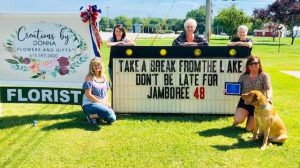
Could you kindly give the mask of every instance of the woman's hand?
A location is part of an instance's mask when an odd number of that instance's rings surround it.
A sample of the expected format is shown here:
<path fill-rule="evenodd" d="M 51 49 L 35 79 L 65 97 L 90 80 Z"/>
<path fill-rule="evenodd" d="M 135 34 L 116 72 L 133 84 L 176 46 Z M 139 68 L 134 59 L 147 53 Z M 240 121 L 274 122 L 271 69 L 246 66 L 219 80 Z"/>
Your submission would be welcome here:
<path fill-rule="evenodd" d="M 184 45 L 189 46 L 197 46 L 199 44 L 195 42 L 185 42 Z"/>
<path fill-rule="evenodd" d="M 102 105 L 103 104 L 108 107 L 111 108 L 111 104 L 105 101 L 102 101 Z"/>
<path fill-rule="evenodd" d="M 111 104 L 107 101 L 104 99 L 98 99 L 97 97 L 97 101 L 94 103 L 99 103 L 108 107 L 111 108 Z"/>
<path fill-rule="evenodd" d="M 126 44 L 122 41 L 118 42 L 117 43 L 118 46 L 122 46 Z"/>

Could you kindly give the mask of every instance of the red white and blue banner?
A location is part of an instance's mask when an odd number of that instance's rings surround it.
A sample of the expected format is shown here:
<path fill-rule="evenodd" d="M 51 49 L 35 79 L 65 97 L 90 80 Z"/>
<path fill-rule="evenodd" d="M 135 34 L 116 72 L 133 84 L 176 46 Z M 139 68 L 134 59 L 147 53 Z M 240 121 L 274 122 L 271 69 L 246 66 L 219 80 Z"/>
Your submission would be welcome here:
<path fill-rule="evenodd" d="M 103 42 L 101 37 L 100 34 L 99 28 L 100 16 L 101 10 L 96 8 L 98 7 L 95 5 L 91 6 L 90 4 L 88 7 L 88 8 L 83 10 L 83 7 L 81 7 L 82 13 L 81 11 L 80 17 L 81 17 L 83 22 L 86 23 L 88 22 L 89 23 L 89 27 L 92 44 L 94 55 L 98 57 L 101 57 L 100 48 Z"/>

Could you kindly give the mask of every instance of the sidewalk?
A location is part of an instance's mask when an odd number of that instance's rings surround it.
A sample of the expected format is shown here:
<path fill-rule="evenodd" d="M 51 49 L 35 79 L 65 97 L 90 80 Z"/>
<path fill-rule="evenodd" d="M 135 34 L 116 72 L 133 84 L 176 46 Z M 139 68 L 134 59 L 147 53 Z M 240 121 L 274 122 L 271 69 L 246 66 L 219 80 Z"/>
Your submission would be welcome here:
<path fill-rule="evenodd" d="M 297 78 L 300 78 L 300 71 L 280 71 L 286 74 L 291 75 Z"/>

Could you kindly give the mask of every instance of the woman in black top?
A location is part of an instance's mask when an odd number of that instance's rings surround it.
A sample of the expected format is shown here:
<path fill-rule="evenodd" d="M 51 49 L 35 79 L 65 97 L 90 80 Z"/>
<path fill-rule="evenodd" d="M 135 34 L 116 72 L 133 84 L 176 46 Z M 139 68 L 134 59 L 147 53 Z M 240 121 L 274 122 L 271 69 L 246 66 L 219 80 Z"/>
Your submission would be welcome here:
<path fill-rule="evenodd" d="M 122 25 L 118 24 L 114 27 L 113 34 L 113 36 L 108 38 L 107 47 L 118 46 L 134 46 L 135 44 L 136 43 L 132 40 L 126 37 L 126 33 L 125 29 Z M 112 81 L 113 70 L 112 69 L 112 59 L 110 56 L 108 68 L 109 74 L 111 81 Z"/>
<path fill-rule="evenodd" d="M 122 25 L 118 24 L 114 27 L 113 34 L 113 36 L 108 39 L 107 46 L 108 47 L 121 45 L 121 46 L 125 45 L 126 46 L 134 46 L 135 44 L 136 43 L 132 40 L 126 37 L 126 33 L 125 29 Z"/>
<path fill-rule="evenodd" d="M 246 37 L 248 32 L 248 27 L 244 25 L 240 25 L 237 30 L 237 35 L 238 37 L 231 39 L 231 41 L 226 45 L 229 46 L 245 46 L 251 48 L 252 48 L 253 43 L 251 39 Z"/>

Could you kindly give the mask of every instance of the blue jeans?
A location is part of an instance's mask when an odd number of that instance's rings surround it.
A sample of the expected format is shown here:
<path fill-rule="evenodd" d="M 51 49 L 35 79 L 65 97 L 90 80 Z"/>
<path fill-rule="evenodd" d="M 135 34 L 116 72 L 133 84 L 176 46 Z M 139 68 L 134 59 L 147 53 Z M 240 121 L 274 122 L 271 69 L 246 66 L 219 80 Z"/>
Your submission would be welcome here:
<path fill-rule="evenodd" d="M 110 88 L 112 92 L 113 90 L 113 85 L 112 87 L 113 83 L 113 68 L 109 66 L 108 65 L 108 69 L 110 78 Z"/>
<path fill-rule="evenodd" d="M 93 114 L 97 114 L 99 118 L 101 118 L 109 123 L 116 121 L 116 116 L 113 110 L 113 109 L 110 108 L 100 103 L 92 103 L 94 104 L 89 104 L 85 105 L 82 107 L 85 114 L 88 115 Z"/>

